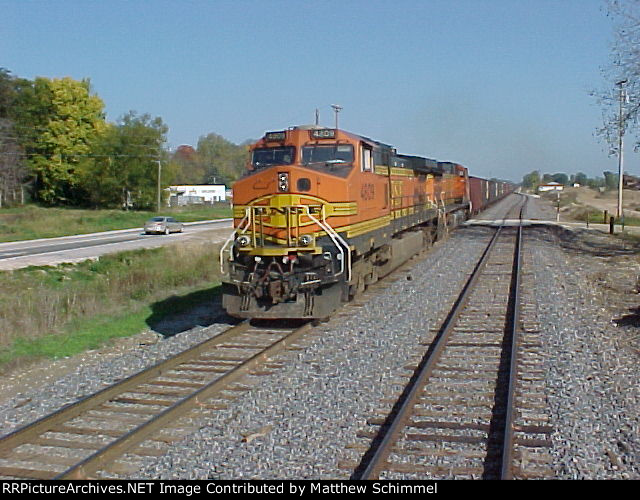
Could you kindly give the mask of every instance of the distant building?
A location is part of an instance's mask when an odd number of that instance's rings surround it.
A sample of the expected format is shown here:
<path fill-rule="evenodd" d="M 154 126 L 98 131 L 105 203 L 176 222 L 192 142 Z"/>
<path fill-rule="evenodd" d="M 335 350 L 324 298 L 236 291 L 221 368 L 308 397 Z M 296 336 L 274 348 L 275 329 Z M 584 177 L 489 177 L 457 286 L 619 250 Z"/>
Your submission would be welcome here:
<path fill-rule="evenodd" d="M 553 181 L 545 184 L 540 184 L 538 187 L 538 192 L 553 191 L 562 191 L 565 187 L 561 184 Z"/>
<path fill-rule="evenodd" d="M 213 204 L 213 203 L 226 200 L 226 189 L 225 185 L 180 185 L 169 187 L 170 196 L 169 197 L 169 206 L 181 206 L 193 204 Z"/>
<path fill-rule="evenodd" d="M 640 190 L 640 178 L 629 174 L 623 174 L 623 188 L 628 189 Z"/>

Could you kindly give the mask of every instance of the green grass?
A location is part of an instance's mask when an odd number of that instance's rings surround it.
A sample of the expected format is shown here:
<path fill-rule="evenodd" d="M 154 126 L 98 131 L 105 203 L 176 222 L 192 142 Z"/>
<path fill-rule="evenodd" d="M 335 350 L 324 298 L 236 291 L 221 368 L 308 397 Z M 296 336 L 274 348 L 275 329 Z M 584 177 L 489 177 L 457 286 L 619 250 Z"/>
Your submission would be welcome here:
<path fill-rule="evenodd" d="M 577 221 L 586 222 L 588 217 L 589 222 L 593 224 L 608 224 L 608 221 L 604 222 L 603 211 L 590 207 L 575 207 L 568 213 L 569 217 Z M 625 226 L 640 226 L 640 218 L 625 216 L 624 221 Z M 615 223 L 617 227 L 620 225 L 620 221 L 616 219 Z M 608 217 L 610 217 L 614 214 L 609 214 Z"/>
<path fill-rule="evenodd" d="M 213 302 L 220 293 L 220 286 L 199 288 L 181 296 L 172 296 L 165 300 L 152 305 L 143 305 L 115 316 L 101 315 L 72 321 L 64 329 L 63 333 L 46 335 L 34 339 L 26 338 L 16 338 L 11 346 L 0 351 L 0 368 L 17 360 L 29 360 L 43 358 L 61 358 L 71 356 L 89 350 L 99 348 L 115 338 L 127 337 L 140 333 L 149 327 L 149 323 L 156 323 L 174 315 L 186 312 L 199 305 Z"/>
<path fill-rule="evenodd" d="M 565 192 L 560 192 L 559 201 L 557 192 L 547 192 L 541 193 L 541 198 L 545 199 L 551 203 L 554 207 L 558 207 L 558 200 L 560 208 L 576 203 L 577 199 L 577 193 L 573 192 Z"/>
<path fill-rule="evenodd" d="M 0 209 L 0 242 L 4 242 L 92 233 L 104 231 L 142 227 L 149 218 L 158 215 L 165 215 L 172 216 L 181 222 L 192 222 L 211 219 L 232 217 L 230 205 L 221 203 L 213 206 L 194 206 L 165 209 L 158 213 L 150 211 L 94 210 L 67 208 L 52 208 L 33 205 Z"/>
<path fill-rule="evenodd" d="M 220 273 L 217 257 L 219 246 L 207 242 L 194 242 L 183 245 L 131 251 L 103 256 L 94 261 L 43 267 L 32 267 L 0 273 L 0 364 L 23 358 L 67 356 L 100 345 L 111 338 L 134 334 L 154 325 L 167 315 L 177 314 L 194 305 L 210 300 L 213 286 L 220 282 Z"/>

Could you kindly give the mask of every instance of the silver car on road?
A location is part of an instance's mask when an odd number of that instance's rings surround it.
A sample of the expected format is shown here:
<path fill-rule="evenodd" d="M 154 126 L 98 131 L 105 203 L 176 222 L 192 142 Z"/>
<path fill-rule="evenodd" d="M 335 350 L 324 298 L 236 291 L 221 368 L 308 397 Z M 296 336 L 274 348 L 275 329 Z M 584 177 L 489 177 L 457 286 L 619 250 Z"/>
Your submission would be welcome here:
<path fill-rule="evenodd" d="M 165 234 L 167 235 L 173 232 L 183 232 L 183 224 L 177 221 L 172 217 L 157 216 L 159 217 L 154 217 L 146 222 L 144 228 L 145 234 Z"/>

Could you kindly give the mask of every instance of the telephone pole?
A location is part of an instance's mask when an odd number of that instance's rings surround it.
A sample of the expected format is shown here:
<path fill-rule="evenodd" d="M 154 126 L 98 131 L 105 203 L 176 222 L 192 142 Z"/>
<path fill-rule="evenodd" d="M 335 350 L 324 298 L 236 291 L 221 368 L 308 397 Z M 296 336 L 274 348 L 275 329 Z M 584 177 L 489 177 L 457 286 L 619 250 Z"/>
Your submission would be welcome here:
<path fill-rule="evenodd" d="M 622 206 L 623 182 L 623 141 L 625 120 L 624 119 L 624 104 L 626 100 L 626 90 L 624 86 L 627 82 L 627 78 L 616 83 L 620 90 L 619 91 L 619 131 L 618 171 L 619 175 L 618 194 L 617 216 L 618 220 L 622 218 L 623 211 Z"/>
<path fill-rule="evenodd" d="M 157 162 L 158 166 L 157 185 L 157 212 L 159 213 L 161 210 L 161 161 L 159 157 L 158 156 Z"/>

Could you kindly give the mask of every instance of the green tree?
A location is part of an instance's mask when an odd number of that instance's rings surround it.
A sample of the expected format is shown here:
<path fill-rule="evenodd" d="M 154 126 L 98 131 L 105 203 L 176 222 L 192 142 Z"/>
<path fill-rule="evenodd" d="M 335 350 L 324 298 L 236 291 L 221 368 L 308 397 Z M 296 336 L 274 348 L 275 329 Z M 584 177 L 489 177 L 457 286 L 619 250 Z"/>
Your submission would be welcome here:
<path fill-rule="evenodd" d="M 117 207 L 143 209 L 150 209 L 156 205 L 157 189 L 158 161 L 162 162 L 163 168 L 161 181 L 163 188 L 172 182 L 173 170 L 168 161 L 168 156 L 163 148 L 168 128 L 159 117 L 153 118 L 148 114 L 138 115 L 133 110 L 119 120 L 117 124 L 109 126 L 93 149 L 92 159 L 83 165 L 82 186 L 92 206 Z"/>
<path fill-rule="evenodd" d="M 19 135 L 16 131 L 14 111 L 17 97 L 16 85 L 19 80 L 12 76 L 8 70 L 0 67 L 0 206 L 22 203 L 24 183 L 28 175 L 26 164 L 19 139 Z"/>
<path fill-rule="evenodd" d="M 603 171 L 604 179 L 604 183 L 607 190 L 612 190 L 617 189 L 618 185 L 618 183 L 619 175 L 609 171 L 605 171 L 604 173 Z"/>
<path fill-rule="evenodd" d="M 587 184 L 588 179 L 587 175 L 581 172 L 579 172 L 575 175 L 574 182 L 579 184 L 582 186 Z"/>
<path fill-rule="evenodd" d="M 530 172 L 532 173 L 527 174 L 523 177 L 523 181 L 522 183 L 523 187 L 528 188 L 535 189 L 540 183 L 540 174 L 538 170 Z"/>
<path fill-rule="evenodd" d="M 22 81 L 18 86 L 18 95 L 16 107 L 16 127 L 22 138 L 24 148 L 28 154 L 30 167 L 36 178 L 36 197 L 43 202 L 51 204 L 81 202 L 73 194 L 77 192 L 79 176 L 76 170 L 90 152 L 93 144 L 106 129 L 103 100 L 91 93 L 89 80 L 76 81 L 68 77 L 60 79 L 50 79 L 38 77 L 34 82 Z"/>
<path fill-rule="evenodd" d="M 559 183 L 565 186 L 569 184 L 569 178 L 567 174 L 563 173 L 557 173 L 552 175 L 552 181 Z"/>
<path fill-rule="evenodd" d="M 6 119 L 10 117 L 10 111 L 14 105 L 16 92 L 15 88 L 14 79 L 11 75 L 11 72 L 4 68 L 0 68 L 0 118 L 4 118 Z"/>
<path fill-rule="evenodd" d="M 199 138 L 197 150 L 199 161 L 202 163 L 205 173 L 204 183 L 223 183 L 229 185 L 244 173 L 247 154 L 247 150 L 246 146 L 234 144 L 218 134 L 212 133 Z"/>

